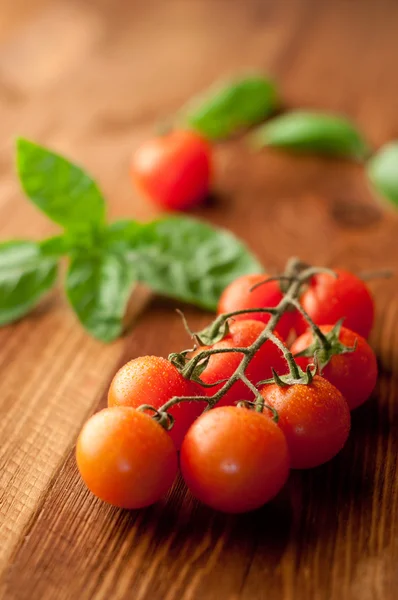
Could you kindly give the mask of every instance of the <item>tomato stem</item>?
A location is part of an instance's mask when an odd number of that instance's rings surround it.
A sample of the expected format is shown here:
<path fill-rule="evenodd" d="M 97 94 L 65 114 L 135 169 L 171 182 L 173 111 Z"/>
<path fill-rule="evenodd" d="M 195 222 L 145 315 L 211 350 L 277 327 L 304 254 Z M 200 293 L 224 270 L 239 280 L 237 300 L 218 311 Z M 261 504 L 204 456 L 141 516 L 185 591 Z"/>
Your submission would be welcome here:
<path fill-rule="evenodd" d="M 301 314 L 307 322 L 312 331 L 314 335 L 319 341 L 323 349 L 328 350 L 332 347 L 327 337 L 323 333 L 319 327 L 312 319 L 297 299 L 291 299 L 291 305 L 295 307 Z"/>

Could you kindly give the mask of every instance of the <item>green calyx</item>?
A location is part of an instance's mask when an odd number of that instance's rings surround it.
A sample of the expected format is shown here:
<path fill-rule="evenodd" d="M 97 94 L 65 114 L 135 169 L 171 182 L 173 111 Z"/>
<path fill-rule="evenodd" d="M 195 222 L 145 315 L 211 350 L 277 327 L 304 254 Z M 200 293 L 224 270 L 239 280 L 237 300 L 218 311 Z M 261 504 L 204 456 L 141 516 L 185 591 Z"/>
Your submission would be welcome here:
<path fill-rule="evenodd" d="M 220 319 L 222 320 L 217 320 L 209 326 L 203 329 L 199 333 L 194 334 L 194 338 L 200 346 L 212 345 L 222 340 L 227 337 L 230 331 L 229 324 L 227 319 Z"/>
<path fill-rule="evenodd" d="M 168 357 L 169 362 L 174 365 L 183 377 L 199 384 L 203 387 L 208 387 L 208 388 L 216 386 L 227 381 L 226 379 L 215 382 L 211 384 L 207 384 L 201 380 L 201 375 L 208 365 L 211 355 L 218 351 L 203 351 L 202 353 L 190 358 L 188 357 L 195 349 L 188 349 L 190 350 L 185 350 L 179 353 L 171 353 Z"/>
<path fill-rule="evenodd" d="M 193 332 L 190 328 L 185 316 L 183 312 L 177 309 L 177 313 L 181 316 L 185 330 L 197 346 L 206 346 L 215 344 L 225 338 L 229 333 L 229 328 L 228 319 L 223 315 L 217 318 L 208 326 L 198 332 Z"/>
<path fill-rule="evenodd" d="M 190 350 L 185 350 L 178 353 L 173 353 L 169 354 L 168 358 L 169 362 L 179 370 L 181 371 L 185 366 L 189 359 L 188 358 L 188 354 L 192 351 Z"/>
<path fill-rule="evenodd" d="M 318 366 L 314 363 L 307 366 L 306 370 L 304 371 L 299 367 L 297 365 L 297 372 L 293 374 L 291 373 L 284 375 L 280 375 L 272 368 L 273 377 L 259 382 L 257 383 L 257 387 L 261 385 L 276 384 L 281 387 L 285 387 L 293 385 L 308 385 L 312 383 L 313 379 L 316 374 L 318 370 Z"/>
<path fill-rule="evenodd" d="M 140 406 L 137 410 L 141 412 L 149 412 L 153 413 L 153 419 L 161 425 L 166 431 L 170 431 L 173 427 L 175 422 L 174 416 L 164 410 L 158 409 L 150 405 L 145 404 Z"/>
<path fill-rule="evenodd" d="M 328 343 L 326 345 L 321 339 L 314 335 L 314 342 L 304 350 L 296 354 L 294 358 L 303 357 L 314 357 L 318 365 L 320 374 L 326 365 L 329 363 L 333 356 L 342 354 L 353 353 L 356 349 L 357 344 L 356 341 L 352 347 L 342 344 L 339 338 L 340 333 L 343 322 L 343 319 L 340 319 L 329 333 L 322 333 Z"/>

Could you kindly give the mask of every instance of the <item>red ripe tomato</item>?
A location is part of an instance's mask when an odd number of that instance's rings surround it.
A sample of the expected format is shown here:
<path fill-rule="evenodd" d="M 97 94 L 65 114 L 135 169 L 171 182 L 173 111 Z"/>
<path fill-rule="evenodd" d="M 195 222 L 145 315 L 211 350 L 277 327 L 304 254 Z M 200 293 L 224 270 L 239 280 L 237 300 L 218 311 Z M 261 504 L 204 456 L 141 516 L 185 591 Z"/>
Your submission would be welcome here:
<path fill-rule="evenodd" d="M 347 347 L 353 347 L 356 342 L 356 348 L 354 352 L 334 355 L 322 370 L 320 374 L 337 388 L 342 393 L 348 404 L 350 410 L 356 408 L 368 399 L 375 386 L 377 378 L 377 362 L 376 357 L 372 349 L 363 337 L 342 326 L 338 340 Z M 293 343 L 291 350 L 294 355 L 301 352 L 313 344 L 315 340 L 311 331 L 307 331 Z M 296 357 L 296 362 L 305 370 L 306 366 L 314 360 L 310 357 Z M 333 325 L 320 326 L 321 331 L 326 334 L 333 330 Z"/>
<path fill-rule="evenodd" d="M 344 317 L 343 325 L 365 338 L 369 336 L 374 320 L 374 303 L 369 290 L 365 283 L 353 274 L 341 269 L 334 269 L 338 275 L 337 279 L 328 273 L 319 273 L 311 279 L 309 287 L 301 296 L 300 302 L 314 322 L 319 325 L 334 324 Z M 301 315 L 297 313 L 295 329 L 299 335 L 308 329 L 308 324 Z"/>
<path fill-rule="evenodd" d="M 186 210 L 199 204 L 208 195 L 211 170 L 211 149 L 208 143 L 196 133 L 188 131 L 173 131 L 168 134 L 151 139 L 144 143 L 136 152 L 132 160 L 131 171 L 132 178 L 139 189 L 155 203 L 162 208 L 174 210 Z"/>
<path fill-rule="evenodd" d="M 177 452 L 171 439 L 160 425 L 150 417 L 129 407 L 116 407 L 105 409 L 94 415 L 86 422 L 78 438 L 76 450 L 77 465 L 81 475 L 88 488 L 99 498 L 118 507 L 133 509 L 149 506 L 160 499 L 172 485 L 177 472 Z"/>
<path fill-rule="evenodd" d="M 192 381 L 186 380 L 176 368 L 165 358 L 154 356 L 144 356 L 133 360 L 124 365 L 116 374 L 110 386 L 108 394 L 108 406 L 128 406 L 136 408 L 143 404 L 148 404 L 158 409 L 174 396 L 195 396 L 203 394 L 202 389 Z M 206 406 L 205 402 L 183 402 L 173 406 L 168 412 L 175 418 L 175 423 L 169 433 L 178 450 L 186 432 L 195 419 L 201 414 Z"/>
<path fill-rule="evenodd" d="M 286 441 L 280 429 L 268 416 L 245 408 L 229 407 L 220 407 L 203 414 L 190 428 L 185 438 L 181 449 L 180 462 L 183 476 L 193 495 L 201 501 L 215 509 L 230 513 L 240 513 L 258 508 L 275 496 L 286 482 L 289 471 L 289 457 Z"/>
<path fill-rule="evenodd" d="M 291 467 L 298 469 L 310 468 L 323 464 L 335 456 L 341 449 L 348 438 L 350 427 L 350 412 L 346 401 L 337 388 L 320 376 L 315 376 L 311 384 L 297 384 L 281 387 L 276 384 L 266 385 L 261 392 L 267 404 L 275 408 L 279 416 L 278 424 L 285 435 L 289 449 L 291 460 Z"/>
<path fill-rule="evenodd" d="M 283 297 L 278 281 L 271 281 L 260 286 L 252 291 L 253 286 L 267 279 L 268 275 L 264 274 L 243 275 L 234 281 L 225 289 L 220 298 L 217 311 L 219 315 L 245 309 L 275 307 L 279 304 Z M 275 329 L 284 339 L 286 339 L 294 323 L 294 312 L 288 312 L 283 315 Z M 250 313 L 238 315 L 233 317 L 236 320 L 257 320 L 266 323 L 269 321 L 270 315 L 266 313 Z"/>
<path fill-rule="evenodd" d="M 246 370 L 246 374 L 249 380 L 255 384 L 262 380 L 272 377 L 271 366 L 280 374 L 286 373 L 286 363 L 281 352 L 271 341 L 267 341 L 260 348 L 250 362 Z M 254 343 L 266 326 L 263 322 L 249 320 L 231 322 L 229 335 L 221 341 L 213 345 L 213 349 L 241 347 L 247 347 Z M 206 368 L 201 375 L 201 379 L 208 384 L 231 377 L 241 362 L 244 354 L 228 352 L 212 355 Z M 251 400 L 253 395 L 242 381 L 237 381 L 228 391 L 218 403 L 218 406 L 230 405 L 241 400 Z M 225 384 L 220 384 L 213 387 L 203 389 L 204 393 L 209 396 L 213 395 Z"/>

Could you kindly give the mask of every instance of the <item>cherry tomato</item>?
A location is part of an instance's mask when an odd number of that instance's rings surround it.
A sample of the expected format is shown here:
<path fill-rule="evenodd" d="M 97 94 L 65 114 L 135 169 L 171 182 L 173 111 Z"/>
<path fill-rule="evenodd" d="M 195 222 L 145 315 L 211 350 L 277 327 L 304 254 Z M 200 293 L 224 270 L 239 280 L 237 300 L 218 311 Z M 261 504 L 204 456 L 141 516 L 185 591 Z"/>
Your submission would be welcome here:
<path fill-rule="evenodd" d="M 105 409 L 95 414 L 86 422 L 77 441 L 76 454 L 77 464 L 82 478 L 91 492 L 101 499 L 118 507 L 133 509 L 149 506 L 160 499 L 172 485 L 177 472 L 177 452 L 171 439 L 160 425 L 150 417 L 129 407 L 116 407 Z"/>
<path fill-rule="evenodd" d="M 302 294 L 300 301 L 303 307 L 316 324 L 321 325 L 334 324 L 344 317 L 343 325 L 365 338 L 369 336 L 374 320 L 374 303 L 369 290 L 365 283 L 353 274 L 341 269 L 334 269 L 339 276 L 336 278 L 326 273 L 320 273 L 312 278 L 308 289 Z M 301 315 L 297 313 L 295 329 L 299 335 L 308 329 L 308 324 Z"/>
<path fill-rule="evenodd" d="M 218 314 L 228 313 L 239 310 L 257 308 L 276 307 L 283 297 L 279 284 L 277 281 L 271 281 L 252 290 L 253 286 L 267 279 L 268 275 L 264 274 L 243 275 L 234 281 L 225 289 L 220 298 L 217 310 Z M 293 312 L 287 312 L 282 316 L 275 329 L 284 339 L 286 339 L 294 323 L 295 316 Z M 233 317 L 236 320 L 257 320 L 266 323 L 269 321 L 270 315 L 267 313 L 250 313 L 238 315 Z"/>
<path fill-rule="evenodd" d="M 297 384 L 281 387 L 276 384 L 266 385 L 261 392 L 267 404 L 274 407 L 278 413 L 279 419 L 278 424 L 285 435 L 291 456 L 291 467 L 298 469 L 310 468 L 320 465 L 334 457 L 341 449 L 347 440 L 350 428 L 350 412 L 346 401 L 337 388 L 320 376 L 315 376 L 311 384 Z"/>
<path fill-rule="evenodd" d="M 342 326 L 338 340 L 347 347 L 352 347 L 356 344 L 355 352 L 334 355 L 322 370 L 320 374 L 337 388 L 342 393 L 348 404 L 350 410 L 356 408 L 368 399 L 375 386 L 377 378 L 377 362 L 376 357 L 372 349 L 363 337 Z M 306 349 L 314 343 L 314 337 L 311 331 L 307 331 L 293 343 L 291 350 L 294 355 Z M 306 366 L 314 360 L 310 357 L 297 357 L 296 362 L 305 370 Z M 320 326 L 321 331 L 326 334 L 333 329 L 332 325 Z"/>
<path fill-rule="evenodd" d="M 208 195 L 211 170 L 211 149 L 208 143 L 196 133 L 188 131 L 179 130 L 148 140 L 136 152 L 132 161 L 131 171 L 132 179 L 141 191 L 155 203 L 162 208 L 174 210 L 186 210 L 199 204 Z"/>
<path fill-rule="evenodd" d="M 201 501 L 213 508 L 230 513 L 240 513 L 258 508 L 275 496 L 286 482 L 289 471 L 289 457 L 286 441 L 280 429 L 267 415 L 243 408 L 231 407 L 220 407 L 203 414 L 190 428 L 185 438 L 181 449 L 180 462 L 183 476 L 193 495 Z"/>
<path fill-rule="evenodd" d="M 255 384 L 272 376 L 271 366 L 280 374 L 286 373 L 286 364 L 281 352 L 271 341 L 267 341 L 257 352 L 247 367 L 246 374 L 249 380 Z M 232 322 L 230 326 L 230 334 L 221 341 L 213 345 L 212 349 L 227 349 L 237 347 L 248 347 L 257 339 L 266 326 L 263 322 L 247 320 L 243 321 Z M 239 365 L 243 357 L 242 353 L 227 352 L 212 355 L 206 368 L 201 375 L 201 379 L 208 385 L 231 377 Z M 240 400 L 251 400 L 253 395 L 243 382 L 237 380 L 219 402 L 218 406 L 230 405 Z M 216 386 L 202 389 L 207 396 L 213 396 L 224 384 L 222 383 Z"/>
<path fill-rule="evenodd" d="M 184 378 L 176 368 L 165 358 L 154 356 L 144 356 L 133 360 L 124 365 L 116 374 L 110 386 L 108 394 L 108 406 L 128 406 L 136 408 L 143 404 L 149 404 L 158 409 L 174 396 L 195 396 L 203 394 L 202 389 L 195 383 Z M 168 412 L 175 418 L 175 423 L 169 433 L 178 450 L 186 432 L 192 423 L 204 410 L 206 403 L 200 402 L 182 402 L 173 406 Z"/>

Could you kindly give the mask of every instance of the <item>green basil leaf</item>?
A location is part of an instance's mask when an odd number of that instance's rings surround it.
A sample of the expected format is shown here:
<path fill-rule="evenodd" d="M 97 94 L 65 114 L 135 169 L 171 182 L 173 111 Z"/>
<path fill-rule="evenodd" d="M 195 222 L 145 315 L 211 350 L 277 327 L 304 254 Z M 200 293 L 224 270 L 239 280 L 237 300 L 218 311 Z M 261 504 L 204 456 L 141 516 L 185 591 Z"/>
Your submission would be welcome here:
<path fill-rule="evenodd" d="M 67 254 L 71 251 L 71 245 L 67 237 L 61 235 L 59 236 L 55 236 L 44 240 L 40 242 L 41 251 L 44 256 L 51 257 L 55 257 L 59 258 Z"/>
<path fill-rule="evenodd" d="M 101 229 L 105 222 L 105 201 L 96 184 L 88 174 L 82 169 L 61 156 L 56 154 L 49 150 L 23 138 L 18 138 L 17 143 L 17 167 L 20 180 L 23 190 L 36 206 L 54 221 L 63 227 L 78 232 Z"/>
<path fill-rule="evenodd" d="M 240 275 L 262 271 L 261 265 L 240 240 L 228 232 L 191 218 L 178 216 L 165 218 L 142 226 L 139 231 L 135 226 L 131 230 L 124 221 L 125 238 L 119 237 L 118 249 L 123 251 L 132 264 L 139 280 L 145 283 L 158 293 L 211 310 L 215 310 L 220 296 L 225 287 Z M 110 226 L 111 236 L 117 228 L 120 233 L 123 228 L 119 222 Z"/>
<path fill-rule="evenodd" d="M 59 257 L 67 255 L 71 256 L 84 254 L 86 252 L 92 253 L 93 247 L 95 248 L 102 247 L 103 236 L 103 232 L 97 232 L 100 234 L 93 237 L 89 231 L 83 231 L 77 234 L 77 232 L 68 230 L 62 235 L 56 236 L 43 240 L 40 244 L 42 253 L 47 256 L 55 256 Z"/>
<path fill-rule="evenodd" d="M 277 117 L 260 127 L 253 135 L 253 142 L 258 147 L 266 146 L 286 149 L 299 152 L 323 153 L 337 156 L 348 157 L 359 160 L 365 158 L 369 153 L 369 147 L 351 122 L 344 118 L 327 114 L 315 112 L 295 111 Z"/>
<path fill-rule="evenodd" d="M 367 165 L 367 174 L 372 184 L 379 193 L 394 204 L 398 209 L 398 141 L 394 141 L 381 148 L 370 160 Z"/>
<path fill-rule="evenodd" d="M 79 320 L 88 332 L 96 338 L 105 342 L 110 342 L 120 336 L 123 330 L 123 318 L 135 278 L 131 264 L 121 255 L 103 251 L 96 254 L 85 254 L 72 257 L 66 280 L 66 290 L 69 301 Z"/>
<path fill-rule="evenodd" d="M 213 140 L 227 137 L 246 127 L 256 124 L 274 112 L 278 104 L 278 99 L 276 89 L 273 83 L 261 76 L 253 75 L 229 82 L 221 87 L 212 88 L 204 95 L 190 103 L 182 112 L 188 125 L 209 139 Z"/>
<path fill-rule="evenodd" d="M 13 322 L 26 314 L 35 307 L 43 295 L 55 284 L 57 276 L 57 262 L 53 258 L 43 255 L 39 244 L 27 241 L 11 241 L 0 244 L 0 326 Z"/>

